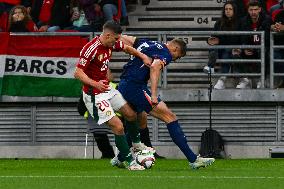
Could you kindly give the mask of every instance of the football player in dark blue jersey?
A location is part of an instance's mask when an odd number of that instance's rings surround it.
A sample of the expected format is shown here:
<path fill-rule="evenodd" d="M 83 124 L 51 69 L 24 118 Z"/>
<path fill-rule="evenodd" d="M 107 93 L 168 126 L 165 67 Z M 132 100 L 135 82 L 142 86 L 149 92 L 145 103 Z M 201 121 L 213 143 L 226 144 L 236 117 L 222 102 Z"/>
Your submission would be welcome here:
<path fill-rule="evenodd" d="M 120 40 L 127 44 L 131 45 L 135 48 L 153 59 L 151 66 L 145 66 L 142 60 L 136 57 L 132 57 L 126 65 L 124 65 L 118 90 L 119 90 L 127 102 L 131 104 L 131 105 L 138 114 L 138 118 L 145 112 L 165 122 L 170 135 L 173 141 L 180 149 L 184 154 L 188 160 L 190 165 L 193 169 L 197 169 L 201 167 L 205 167 L 212 164 L 215 160 L 214 158 L 206 158 L 200 157 L 193 153 L 193 152 L 188 145 L 186 138 L 179 124 L 176 116 L 158 96 L 158 90 L 157 90 L 159 78 L 162 70 L 165 66 L 169 65 L 172 60 L 176 60 L 186 55 L 186 43 L 180 39 L 174 39 L 164 44 L 159 42 L 146 39 L 140 39 L 130 36 L 123 35 Z M 139 132 L 133 125 L 129 126 L 127 128 L 132 140 L 139 140 Z M 149 80 L 151 84 L 150 91 L 147 86 Z"/>

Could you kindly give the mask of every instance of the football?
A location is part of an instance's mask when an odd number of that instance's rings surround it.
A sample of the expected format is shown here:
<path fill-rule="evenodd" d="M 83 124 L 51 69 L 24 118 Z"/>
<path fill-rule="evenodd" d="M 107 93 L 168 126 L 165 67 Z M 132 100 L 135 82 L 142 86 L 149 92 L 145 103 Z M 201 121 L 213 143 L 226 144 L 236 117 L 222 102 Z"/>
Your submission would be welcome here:
<path fill-rule="evenodd" d="M 149 169 L 153 166 L 155 162 L 155 158 L 153 154 L 149 151 L 147 150 L 141 150 L 143 151 L 139 151 L 136 155 L 136 159 L 137 163 L 144 167 L 145 169 Z"/>

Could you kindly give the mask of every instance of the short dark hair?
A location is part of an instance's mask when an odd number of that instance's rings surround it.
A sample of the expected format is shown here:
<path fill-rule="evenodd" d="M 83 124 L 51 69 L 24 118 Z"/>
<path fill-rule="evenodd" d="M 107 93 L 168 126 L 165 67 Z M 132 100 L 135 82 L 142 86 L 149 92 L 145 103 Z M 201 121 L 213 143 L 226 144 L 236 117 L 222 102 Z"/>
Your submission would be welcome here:
<path fill-rule="evenodd" d="M 119 23 L 115 21 L 111 20 L 109 21 L 107 21 L 103 26 L 104 31 L 106 29 L 108 29 L 112 31 L 116 34 L 120 34 L 122 33 L 122 29 Z"/>
<path fill-rule="evenodd" d="M 246 7 L 255 6 L 261 7 L 261 3 L 257 0 L 251 0 L 248 2 L 248 6 Z"/>
<path fill-rule="evenodd" d="M 180 47 L 180 52 L 181 50 L 182 57 L 186 55 L 186 53 L 187 49 L 186 44 L 182 39 L 176 38 L 171 41 L 176 44 Z"/>

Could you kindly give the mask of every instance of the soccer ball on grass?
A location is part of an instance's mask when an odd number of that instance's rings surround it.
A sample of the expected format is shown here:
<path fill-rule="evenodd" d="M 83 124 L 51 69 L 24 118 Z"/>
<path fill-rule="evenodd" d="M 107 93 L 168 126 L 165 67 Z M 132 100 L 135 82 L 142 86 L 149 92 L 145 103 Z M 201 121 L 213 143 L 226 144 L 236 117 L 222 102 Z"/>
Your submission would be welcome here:
<path fill-rule="evenodd" d="M 137 152 L 137 153 L 135 158 L 137 163 L 147 169 L 149 169 L 153 166 L 155 162 L 155 158 L 153 154 L 154 153 L 149 152 L 151 151 L 145 150 L 144 150 Z"/>

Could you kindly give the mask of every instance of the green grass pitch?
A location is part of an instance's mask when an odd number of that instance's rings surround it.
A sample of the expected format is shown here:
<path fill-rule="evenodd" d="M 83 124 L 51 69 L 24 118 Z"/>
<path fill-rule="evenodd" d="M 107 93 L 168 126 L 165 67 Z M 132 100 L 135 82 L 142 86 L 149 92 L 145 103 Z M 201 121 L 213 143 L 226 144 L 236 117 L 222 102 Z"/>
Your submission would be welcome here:
<path fill-rule="evenodd" d="M 147 189 L 151 188 L 156 189 L 170 188 L 177 189 L 268 189 L 284 189 L 284 159 L 271 159 L 221 160 L 217 160 L 212 166 L 195 170 L 191 170 L 188 165 L 186 160 L 157 160 L 155 165 L 152 169 L 144 171 L 129 171 L 125 169 L 119 169 L 115 167 L 111 167 L 108 160 L 45 160 L 23 159 L 16 160 L 6 159 L 0 159 L 0 189 L 73 189 L 77 188 L 84 189 Z"/>

